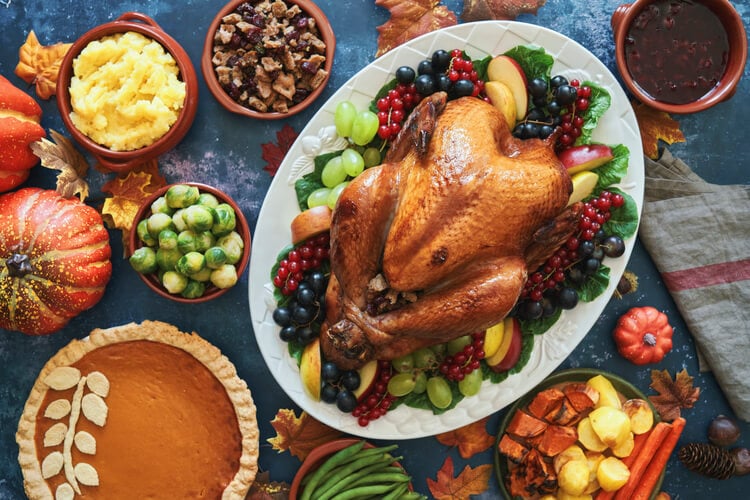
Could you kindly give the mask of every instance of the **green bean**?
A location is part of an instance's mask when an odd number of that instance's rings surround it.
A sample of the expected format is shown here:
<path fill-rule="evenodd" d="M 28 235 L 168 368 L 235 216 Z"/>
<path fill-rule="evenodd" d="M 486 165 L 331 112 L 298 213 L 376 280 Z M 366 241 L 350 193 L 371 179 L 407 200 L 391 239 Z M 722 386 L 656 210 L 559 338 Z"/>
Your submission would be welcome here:
<path fill-rule="evenodd" d="M 317 492 L 320 496 L 324 496 L 330 488 L 334 487 L 336 484 L 344 478 L 356 472 L 358 477 L 361 477 L 361 474 L 357 472 L 364 467 L 377 463 L 382 466 L 386 466 L 394 461 L 392 457 L 388 454 L 381 455 L 383 456 L 370 455 L 359 458 L 353 461 L 345 466 L 338 469 L 335 474 L 331 476 L 318 488 Z"/>
<path fill-rule="evenodd" d="M 386 472 L 397 472 L 391 469 L 397 469 L 398 472 L 403 470 L 399 468 L 386 465 L 380 462 L 367 466 L 366 466 L 359 470 L 357 474 L 351 474 L 341 480 L 319 496 L 315 495 L 316 500 L 328 500 L 333 496 L 356 481 L 360 475 L 368 475 L 377 472 L 381 473 Z"/>
<path fill-rule="evenodd" d="M 367 495 L 380 495 L 388 493 L 394 488 L 394 483 L 387 483 L 389 484 L 371 485 L 366 485 L 349 489 L 333 497 L 332 500 L 352 500 Z M 400 486 L 400 483 L 396 483 L 396 487 Z"/>
<path fill-rule="evenodd" d="M 400 498 L 400 500 L 426 500 L 426 496 L 414 491 L 406 491 Z"/>
<path fill-rule="evenodd" d="M 408 482 L 404 483 L 402 482 L 399 486 L 383 497 L 381 500 L 401 500 L 404 496 L 408 490 L 409 484 Z"/>
<path fill-rule="evenodd" d="M 349 460 L 349 458 L 359 452 L 363 448 L 365 441 L 361 440 L 337 452 L 328 459 L 312 474 L 310 479 L 303 490 L 300 500 L 309 500 L 311 495 L 325 474 L 330 470 L 342 463 Z"/>
<path fill-rule="evenodd" d="M 352 462 L 357 459 L 374 456 L 381 456 L 395 449 L 398 445 L 390 445 L 385 447 L 379 448 L 375 447 L 371 448 L 364 448 L 347 458 L 347 460 L 340 462 L 336 467 L 329 469 L 321 480 L 320 484 L 324 483 L 342 467 L 348 466 Z"/>

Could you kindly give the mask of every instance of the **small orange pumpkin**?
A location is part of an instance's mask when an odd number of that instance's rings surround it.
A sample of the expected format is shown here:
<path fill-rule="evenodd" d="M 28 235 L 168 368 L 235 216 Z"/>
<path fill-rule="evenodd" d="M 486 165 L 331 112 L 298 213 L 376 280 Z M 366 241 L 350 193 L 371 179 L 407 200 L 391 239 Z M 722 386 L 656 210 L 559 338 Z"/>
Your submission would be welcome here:
<path fill-rule="evenodd" d="M 56 191 L 37 188 L 24 188 L 0 196 L 0 328 L 19 331 L 32 335 L 50 334 L 65 326 L 70 319 L 95 305 L 102 297 L 112 271 L 109 236 L 98 211 L 74 198 L 64 199 Z"/>
<path fill-rule="evenodd" d="M 41 107 L 32 97 L 13 85 L 9 80 L 0 75 L 0 192 L 9 191 L 24 182 L 29 177 L 30 169 L 38 163 L 39 159 L 31 150 L 29 145 L 45 136 L 45 132 L 40 123 L 42 112 Z"/>
<path fill-rule="evenodd" d="M 660 362 L 672 348 L 673 327 L 669 323 L 667 315 L 651 306 L 633 307 L 620 318 L 613 332 L 613 336 L 620 354 L 636 365 L 642 365 Z"/>

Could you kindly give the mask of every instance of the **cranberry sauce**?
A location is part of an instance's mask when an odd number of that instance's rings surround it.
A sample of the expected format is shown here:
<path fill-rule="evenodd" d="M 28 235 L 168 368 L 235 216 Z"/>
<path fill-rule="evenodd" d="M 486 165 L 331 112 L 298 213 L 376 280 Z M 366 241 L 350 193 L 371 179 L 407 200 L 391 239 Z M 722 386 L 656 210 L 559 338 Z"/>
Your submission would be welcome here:
<path fill-rule="evenodd" d="M 720 20 L 707 6 L 692 0 L 658 0 L 642 10 L 633 20 L 627 34 L 625 52 L 627 65 L 633 79 L 639 87 L 655 99 L 666 103 L 683 104 L 697 100 L 714 88 L 723 76 L 728 61 L 729 47 L 727 35 Z"/>

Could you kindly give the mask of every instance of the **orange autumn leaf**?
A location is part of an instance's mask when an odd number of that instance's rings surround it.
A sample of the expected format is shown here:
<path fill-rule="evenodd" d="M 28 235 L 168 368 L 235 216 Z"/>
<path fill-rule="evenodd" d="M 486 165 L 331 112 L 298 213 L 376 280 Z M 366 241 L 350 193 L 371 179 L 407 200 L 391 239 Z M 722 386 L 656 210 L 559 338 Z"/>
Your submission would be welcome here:
<path fill-rule="evenodd" d="M 438 434 L 436 437 L 439 442 L 447 446 L 457 446 L 461 457 L 467 459 L 478 453 L 485 451 L 494 444 L 495 438 L 486 431 L 486 423 L 488 419 L 487 417 L 476 422 L 449 432 Z"/>
<path fill-rule="evenodd" d="M 633 102 L 632 104 L 640 130 L 644 153 L 647 156 L 652 159 L 657 159 L 659 155 L 658 148 L 658 141 L 661 140 L 668 144 L 672 144 L 676 142 L 685 142 L 685 138 L 683 132 L 679 129 L 679 124 L 676 120 L 672 119 L 668 113 L 654 109 L 641 103 Z"/>
<path fill-rule="evenodd" d="M 546 3 L 546 0 L 465 0 L 461 17 L 465 22 L 485 20 L 513 20 L 521 14 L 528 13 L 536 14 L 537 10 Z"/>
<path fill-rule="evenodd" d="M 651 377 L 652 381 L 650 387 L 657 391 L 659 394 L 655 396 L 649 396 L 649 399 L 659 413 L 662 420 L 668 421 L 672 421 L 680 417 L 680 410 L 692 408 L 699 397 L 700 393 L 700 388 L 693 386 L 693 377 L 689 375 L 686 369 L 684 369 L 675 375 L 674 381 L 667 370 L 651 370 Z"/>
<path fill-rule="evenodd" d="M 122 176 L 116 177 L 102 186 L 102 191 L 113 195 L 105 199 L 101 211 L 105 221 L 109 227 L 123 230 L 123 236 L 127 235 L 132 227 L 138 210 L 143 203 L 145 199 L 166 183 L 160 175 L 156 177 L 150 172 L 146 170 L 133 170 Z"/>
<path fill-rule="evenodd" d="M 288 450 L 293 455 L 303 461 L 312 450 L 320 445 L 342 436 L 343 433 L 325 425 L 316 420 L 303 410 L 298 418 L 293 409 L 280 409 L 271 423 L 277 433 L 276 437 L 266 440 L 280 453 Z"/>
<path fill-rule="evenodd" d="M 390 13 L 390 19 L 378 27 L 378 48 L 375 56 L 379 56 L 413 38 L 432 31 L 457 24 L 456 14 L 445 6 L 440 4 L 440 0 L 376 0 L 374 4 L 386 8 Z"/>
<path fill-rule="evenodd" d="M 472 468 L 468 465 L 464 467 L 460 474 L 454 478 L 454 466 L 451 457 L 447 457 L 442 467 L 437 473 L 437 481 L 427 477 L 427 485 L 433 497 L 437 500 L 468 500 L 471 495 L 477 495 L 486 491 L 489 486 L 489 479 L 492 474 L 492 466 L 489 464 L 485 464 Z"/>
<path fill-rule="evenodd" d="M 19 60 L 14 73 L 28 83 L 35 85 L 37 95 L 44 100 L 49 99 L 56 91 L 56 85 L 61 62 L 72 44 L 68 43 L 57 43 L 47 46 L 41 45 L 34 32 L 30 31 L 25 42 L 19 49 Z"/>

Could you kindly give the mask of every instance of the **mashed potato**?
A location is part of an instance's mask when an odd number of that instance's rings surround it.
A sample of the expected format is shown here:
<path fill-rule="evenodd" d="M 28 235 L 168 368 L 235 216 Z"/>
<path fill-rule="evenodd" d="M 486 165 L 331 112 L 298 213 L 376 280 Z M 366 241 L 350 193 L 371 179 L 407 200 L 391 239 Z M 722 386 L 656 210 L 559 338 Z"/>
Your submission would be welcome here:
<path fill-rule="evenodd" d="M 151 144 L 164 135 L 176 120 L 183 106 L 186 94 L 185 83 L 178 79 L 179 69 L 174 59 L 159 43 L 136 32 L 128 32 L 105 37 L 88 44 L 73 61 L 73 75 L 70 85 L 70 95 L 72 110 L 70 117 L 76 128 L 95 142 L 114 151 L 125 151 L 134 150 Z"/>

